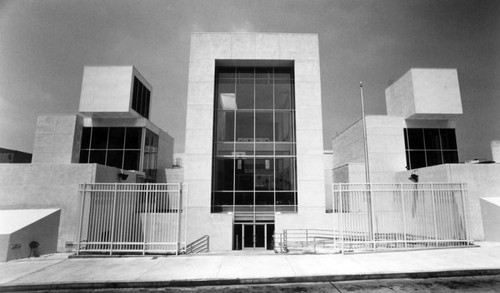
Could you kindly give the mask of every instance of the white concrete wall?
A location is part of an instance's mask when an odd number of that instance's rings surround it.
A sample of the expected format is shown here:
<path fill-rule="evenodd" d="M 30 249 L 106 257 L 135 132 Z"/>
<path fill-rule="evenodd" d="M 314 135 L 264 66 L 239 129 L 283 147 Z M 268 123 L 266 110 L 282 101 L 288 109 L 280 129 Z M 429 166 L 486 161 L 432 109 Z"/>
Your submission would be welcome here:
<path fill-rule="evenodd" d="M 31 241 L 37 241 L 39 245 L 30 256 L 38 256 L 57 252 L 57 244 L 60 219 L 60 210 L 56 209 L 45 210 L 8 210 L 4 211 L 0 210 L 0 217 L 5 226 L 0 229 L 0 262 L 23 258 L 27 258 L 30 255 L 31 249 L 29 245 Z M 14 229 L 8 231 L 7 225 Z M 7 223 L 5 221 L 11 221 Z"/>
<path fill-rule="evenodd" d="M 463 113 L 462 108 L 458 77 L 456 69 L 421 69 L 413 68 L 391 85 L 385 90 L 387 113 L 390 116 L 398 116 L 407 119 L 446 119 L 453 118 Z"/>
<path fill-rule="evenodd" d="M 500 163 L 500 141 L 496 140 L 491 142 L 492 160 L 498 163 Z"/>
<path fill-rule="evenodd" d="M 318 37 L 316 34 L 241 33 L 193 33 L 191 40 L 191 47 L 188 91 L 184 171 L 184 178 L 190 189 L 189 200 L 190 218 L 188 235 L 193 240 L 207 233 L 212 233 L 211 238 L 220 236 L 224 239 L 214 239 L 214 243 L 221 243 L 220 247 L 214 247 L 215 250 L 230 250 L 232 234 L 227 231 L 217 236 L 210 229 L 210 211 L 212 155 L 215 59 L 258 60 L 293 60 L 295 69 L 295 83 L 298 195 L 299 213 L 289 217 L 302 218 L 302 223 L 307 223 L 306 217 L 325 212 L 325 198 L 323 160 L 323 146 L 320 75 Z M 276 220 L 276 229 L 287 226 L 287 222 Z M 314 221 L 310 221 L 311 228 L 315 227 Z M 228 217 L 227 221 L 232 225 L 232 219 Z"/>
<path fill-rule="evenodd" d="M 78 184 L 89 183 L 102 183 L 117 182 L 120 169 L 94 164 L 0 164 L 0 210 L 15 209 L 39 209 L 52 208 L 61 209 L 58 243 L 57 250 L 62 251 L 68 250 L 65 246 L 67 241 L 73 241 L 76 230 L 76 224 L 78 189 Z M 132 173 L 125 182 L 136 182 L 136 177 Z"/>
<path fill-rule="evenodd" d="M 393 182 L 395 172 L 405 170 L 406 163 L 404 139 L 404 131 L 405 123 L 402 117 L 380 116 L 371 116 L 366 116 L 366 123 L 368 150 L 369 157 L 370 179 L 371 183 L 386 183 Z M 348 174 L 341 175 L 342 172 L 347 172 L 348 169 L 336 169 L 346 165 L 361 163 L 364 165 L 364 152 L 363 129 L 362 120 L 359 120 L 333 139 L 332 142 L 333 152 L 334 182 L 342 182 L 347 179 L 352 183 L 366 182 L 365 175 L 361 177 L 357 176 L 349 178 Z M 351 181 L 355 178 L 362 181 Z"/>
<path fill-rule="evenodd" d="M 500 231 L 499 227 L 500 219 L 500 196 L 498 197 L 480 198 L 480 202 L 482 213 L 483 224 L 484 230 L 484 241 L 493 241 L 500 242 Z"/>
<path fill-rule="evenodd" d="M 131 118 L 139 116 L 131 107 L 134 76 L 138 78 L 151 92 L 150 104 L 152 104 L 152 87 L 142 75 L 132 66 L 119 66 L 101 67 L 85 66 L 83 75 L 81 95 L 80 99 L 79 112 L 87 114 L 94 117 L 109 118 Z"/>
<path fill-rule="evenodd" d="M 419 182 L 438 182 L 461 183 L 466 183 L 468 190 L 468 197 L 470 221 L 470 226 L 473 239 L 480 240 L 484 240 L 483 224 L 479 199 L 481 198 L 496 197 L 500 196 L 500 181 L 496 179 L 500 173 L 500 164 L 447 164 L 418 169 L 417 174 L 419 177 Z M 413 171 L 399 172 L 396 176 L 398 182 L 409 182 L 408 178 Z"/>
<path fill-rule="evenodd" d="M 35 132 L 35 136 L 32 161 L 34 163 L 53 163 L 57 164 L 72 163 L 78 163 L 82 132 L 83 118 L 77 115 L 66 115 L 64 116 L 39 116 L 37 120 L 37 124 Z"/>

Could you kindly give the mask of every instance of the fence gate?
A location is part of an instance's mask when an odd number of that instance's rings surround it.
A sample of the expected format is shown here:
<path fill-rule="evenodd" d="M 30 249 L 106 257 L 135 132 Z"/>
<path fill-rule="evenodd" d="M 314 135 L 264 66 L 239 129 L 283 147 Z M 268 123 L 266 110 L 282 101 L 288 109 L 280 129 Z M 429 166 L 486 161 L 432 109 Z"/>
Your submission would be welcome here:
<path fill-rule="evenodd" d="M 81 184 L 79 188 L 78 229 L 76 237 L 76 253 L 123 253 L 128 254 L 167 253 L 178 254 L 182 246 L 181 239 L 181 223 L 185 223 L 185 212 L 183 220 L 183 189 L 181 184 L 152 184 L 148 183 L 140 184 L 113 183 L 109 184 L 94 183 L 96 184 Z"/>
<path fill-rule="evenodd" d="M 401 248 L 445 247 L 452 246 L 466 246 L 472 243 L 468 230 L 468 209 L 466 184 L 460 183 L 428 183 L 408 184 L 333 184 L 333 232 L 334 236 L 330 242 L 337 249 L 344 251 L 396 249 Z"/>

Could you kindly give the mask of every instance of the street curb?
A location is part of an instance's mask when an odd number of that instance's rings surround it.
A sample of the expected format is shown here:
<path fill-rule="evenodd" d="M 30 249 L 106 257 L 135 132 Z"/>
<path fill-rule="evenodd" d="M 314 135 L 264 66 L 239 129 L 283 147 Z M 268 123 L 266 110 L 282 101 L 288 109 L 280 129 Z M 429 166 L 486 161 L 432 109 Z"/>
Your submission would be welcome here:
<path fill-rule="evenodd" d="M 370 280 L 379 279 L 421 279 L 451 277 L 464 277 L 479 276 L 500 275 L 500 269 L 479 269 L 477 270 L 460 270 L 444 271 L 422 272 L 367 274 L 326 275 L 314 276 L 279 277 L 269 278 L 224 279 L 202 279 L 184 280 L 162 281 L 145 281 L 115 282 L 111 281 L 107 282 L 84 282 L 62 283 L 40 284 L 0 285 L 0 292 L 16 292 L 46 290 L 107 289 L 147 288 L 186 287 L 213 286 L 242 285 L 254 285 L 269 284 L 292 283 L 332 282 Z"/>

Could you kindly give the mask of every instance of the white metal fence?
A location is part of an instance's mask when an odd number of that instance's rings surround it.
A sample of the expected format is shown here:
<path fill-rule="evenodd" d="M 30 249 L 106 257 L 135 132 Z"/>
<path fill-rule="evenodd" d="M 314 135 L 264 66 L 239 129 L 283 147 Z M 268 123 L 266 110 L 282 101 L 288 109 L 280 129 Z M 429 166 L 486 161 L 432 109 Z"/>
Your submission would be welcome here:
<path fill-rule="evenodd" d="M 106 184 L 97 183 L 93 184 L 81 184 L 79 189 L 78 228 L 76 239 L 76 251 L 78 255 L 83 252 L 104 253 L 138 253 L 142 254 L 151 253 L 173 253 L 178 254 L 180 250 L 186 244 L 181 242 L 181 222 L 185 225 L 186 215 L 183 211 L 183 189 L 181 184 L 120 184 L 116 183 Z"/>
<path fill-rule="evenodd" d="M 323 246 L 332 246 L 342 251 L 359 250 L 373 250 L 407 248 L 435 247 L 463 246 L 472 244 L 468 229 L 468 209 L 466 184 L 460 183 L 402 183 L 400 184 L 333 184 L 333 232 L 335 236 L 330 239 L 323 240 Z"/>

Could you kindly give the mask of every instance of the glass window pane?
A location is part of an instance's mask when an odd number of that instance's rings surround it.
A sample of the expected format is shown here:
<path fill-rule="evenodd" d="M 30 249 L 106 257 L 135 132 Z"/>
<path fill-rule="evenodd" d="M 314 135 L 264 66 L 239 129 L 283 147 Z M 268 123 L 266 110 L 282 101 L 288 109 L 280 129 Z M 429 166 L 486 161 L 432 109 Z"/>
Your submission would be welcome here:
<path fill-rule="evenodd" d="M 404 129 L 404 135 L 405 149 L 409 149 L 407 134 L 407 129 Z"/>
<path fill-rule="evenodd" d="M 254 116 L 253 112 L 249 111 L 237 111 L 236 116 L 236 142 L 254 142 Z"/>
<path fill-rule="evenodd" d="M 254 145 L 251 141 L 250 143 L 236 143 L 235 146 L 235 156 L 237 157 L 248 156 L 252 156 L 254 153 Z"/>
<path fill-rule="evenodd" d="M 231 192 L 214 192 L 213 195 L 213 202 L 214 208 L 219 210 L 219 212 L 223 212 L 232 211 L 234 202 L 233 199 L 233 193 Z"/>
<path fill-rule="evenodd" d="M 407 129 L 408 133 L 409 147 L 409 149 L 424 149 L 423 130 L 421 129 Z"/>
<path fill-rule="evenodd" d="M 104 150 L 91 150 L 90 153 L 89 163 L 97 163 L 103 165 L 105 165 L 106 151 Z"/>
<path fill-rule="evenodd" d="M 236 91 L 236 86 L 235 79 L 223 79 L 218 81 L 218 85 L 217 106 L 218 109 L 231 110 L 237 110 L 236 103 L 236 99 L 235 95 Z"/>
<path fill-rule="evenodd" d="M 89 157 L 88 158 L 89 152 L 88 150 L 81 150 L 80 152 L 79 163 L 88 163 Z"/>
<path fill-rule="evenodd" d="M 273 155 L 273 143 L 256 143 L 255 146 L 255 155 L 258 156 L 269 155 Z"/>
<path fill-rule="evenodd" d="M 238 79 L 253 79 L 254 77 L 254 67 L 240 67 L 238 68 L 237 69 L 237 73 Z"/>
<path fill-rule="evenodd" d="M 459 163 L 458 152 L 459 151 L 443 151 L 443 163 L 447 164 L 448 163 Z"/>
<path fill-rule="evenodd" d="M 232 143 L 220 143 L 216 144 L 216 146 L 217 149 L 216 156 L 224 156 L 233 155 L 234 151 L 234 144 Z"/>
<path fill-rule="evenodd" d="M 276 190 L 296 190 L 295 179 L 295 162 L 294 158 L 279 158 L 275 158 L 276 178 Z"/>
<path fill-rule="evenodd" d="M 130 128 L 126 128 L 126 135 L 125 148 L 128 149 L 139 149 L 141 148 L 141 144 L 142 128 L 138 127 L 128 127 Z"/>
<path fill-rule="evenodd" d="M 150 103 L 150 91 L 148 90 L 146 90 L 145 102 L 145 106 L 144 117 L 149 119 Z"/>
<path fill-rule="evenodd" d="M 113 127 L 109 128 L 109 136 L 108 149 L 123 149 L 124 145 L 125 128 L 123 127 Z"/>
<path fill-rule="evenodd" d="M 269 79 L 264 79 L 260 80 L 256 80 L 255 89 L 255 108 L 258 109 L 272 109 L 273 107 L 273 85 L 271 80 Z"/>
<path fill-rule="evenodd" d="M 288 80 L 275 80 L 274 88 L 275 94 L 275 108 L 278 109 L 291 109 L 293 104 L 292 99 L 292 95 L 291 82 Z"/>
<path fill-rule="evenodd" d="M 94 149 L 105 149 L 107 145 L 107 141 L 108 129 L 107 127 L 94 127 L 92 131 L 92 135 L 91 148 Z"/>
<path fill-rule="evenodd" d="M 255 158 L 255 190 L 274 190 L 274 162 L 273 158 Z"/>
<path fill-rule="evenodd" d="M 236 187 L 235 185 L 235 190 L 254 190 L 254 161 L 251 157 L 250 159 L 236 159 L 235 181 Z"/>
<path fill-rule="evenodd" d="M 272 111 L 255 111 L 255 142 L 273 142 L 273 115 Z"/>
<path fill-rule="evenodd" d="M 291 142 L 295 141 L 295 139 L 293 135 L 294 131 L 293 130 L 292 112 L 285 111 L 285 112 L 280 111 L 276 111 L 275 116 L 276 121 L 275 122 L 276 141 L 279 142 L 284 141 Z"/>
<path fill-rule="evenodd" d="M 123 151 L 121 150 L 109 150 L 107 153 L 107 158 L 106 165 L 122 169 L 123 154 Z"/>
<path fill-rule="evenodd" d="M 217 67 L 218 78 L 220 79 L 225 78 L 235 78 L 236 70 L 236 68 L 234 67 Z"/>
<path fill-rule="evenodd" d="M 237 109 L 254 109 L 254 81 L 255 80 L 252 79 L 248 80 L 238 80 L 236 90 L 236 105 Z"/>
<path fill-rule="evenodd" d="M 293 79 L 293 71 L 291 67 L 276 67 L 278 68 L 274 68 L 274 78 L 277 79 L 282 79 L 289 80 Z"/>
<path fill-rule="evenodd" d="M 233 190 L 234 163 L 234 159 L 230 158 L 215 158 L 214 179 L 214 190 Z"/>
<path fill-rule="evenodd" d="M 255 195 L 255 205 L 274 205 L 274 193 L 272 192 L 256 192 Z"/>
<path fill-rule="evenodd" d="M 92 128 L 90 127 L 84 127 L 82 130 L 82 136 L 81 149 L 87 149 L 90 147 L 91 131 Z"/>
<path fill-rule="evenodd" d="M 123 169 L 128 170 L 139 170 L 140 155 L 140 151 L 139 150 L 135 151 L 126 150 L 123 165 Z"/>
<path fill-rule="evenodd" d="M 295 155 L 295 144 L 291 143 L 276 143 L 275 146 L 275 152 L 276 156 L 286 156 Z"/>
<path fill-rule="evenodd" d="M 426 152 L 427 162 L 427 166 L 432 166 L 442 164 L 442 160 L 441 151 L 428 151 Z"/>
<path fill-rule="evenodd" d="M 457 145 L 456 138 L 455 129 L 440 129 L 441 138 L 442 148 L 445 149 L 457 149 Z"/>
<path fill-rule="evenodd" d="M 235 205 L 254 205 L 254 196 L 253 192 L 236 192 L 235 195 Z"/>
<path fill-rule="evenodd" d="M 276 205 L 296 205 L 296 201 L 295 199 L 294 192 L 276 192 Z"/>
<path fill-rule="evenodd" d="M 255 70 L 255 75 L 256 79 L 267 79 L 272 80 L 273 68 L 271 67 L 256 67 Z"/>
<path fill-rule="evenodd" d="M 410 159 L 411 169 L 414 169 L 424 167 L 426 166 L 425 153 L 425 151 L 410 151 Z"/>
<path fill-rule="evenodd" d="M 217 114 L 217 129 L 216 127 L 217 135 L 217 141 L 234 141 L 234 121 L 235 115 L 234 111 L 217 111 L 216 116 Z"/>
<path fill-rule="evenodd" d="M 425 145 L 425 147 L 427 150 L 432 149 L 438 149 L 442 148 L 440 146 L 439 129 L 424 129 Z"/>
<path fill-rule="evenodd" d="M 136 112 L 138 108 L 137 104 L 138 105 L 139 82 L 137 78 L 138 77 L 134 77 L 133 93 L 132 104 L 132 110 L 133 108 Z"/>

